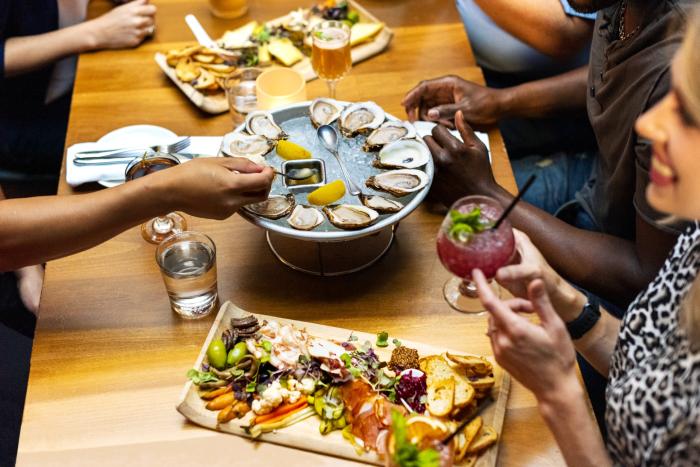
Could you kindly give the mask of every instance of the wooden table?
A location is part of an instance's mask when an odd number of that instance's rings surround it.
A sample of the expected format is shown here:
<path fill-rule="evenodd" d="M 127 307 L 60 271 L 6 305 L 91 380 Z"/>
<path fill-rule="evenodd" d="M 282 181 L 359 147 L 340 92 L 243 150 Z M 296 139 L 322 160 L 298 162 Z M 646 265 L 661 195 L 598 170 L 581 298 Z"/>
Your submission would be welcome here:
<path fill-rule="evenodd" d="M 154 258 L 154 246 L 144 243 L 135 227 L 94 249 L 48 264 L 37 329 L 18 457 L 18 465 L 192 465 L 199 462 L 209 465 L 350 465 L 345 461 L 264 443 L 256 445 L 233 436 L 216 433 L 187 423 L 173 407 L 214 317 L 189 323 L 172 314 Z M 209 233 L 218 247 L 219 295 L 250 311 L 372 332 L 387 330 L 393 336 L 490 355 L 484 316 L 465 316 L 451 310 L 442 299 L 441 288 L 448 275 L 435 254 L 434 238 L 441 218 L 420 208 L 405 220 L 389 253 L 370 269 L 346 277 L 318 278 L 291 271 L 274 259 L 266 244 L 263 232 L 237 216 L 222 222 L 190 218 L 191 228 Z M 144 123 L 159 124 L 183 135 L 221 135 L 233 128 L 228 115 L 212 117 L 200 112 L 169 82 L 153 61 L 153 54 L 192 41 L 182 17 L 194 12 L 212 34 L 253 19 L 274 18 L 307 1 L 251 1 L 250 17 L 227 23 L 211 17 L 203 0 L 153 0 L 159 8 L 157 37 L 135 50 L 103 52 L 81 56 L 66 145 L 94 140 L 111 130 L 126 125 Z M 338 88 L 340 99 L 376 101 L 390 113 L 404 115 L 399 103 L 404 93 L 423 78 L 451 73 L 482 82 L 452 0 L 364 0 L 363 5 L 393 28 L 396 35 L 387 52 L 356 66 Z M 533 396 L 516 382 L 512 388 L 500 449 L 501 465 L 563 465 L 561 454 L 538 413 Z M 493 130 L 490 134 L 496 178 L 508 189 L 516 189 L 499 133 Z M 324 94 L 326 85 L 318 81 L 308 84 L 309 98 Z M 93 16 L 110 6 L 105 0 L 90 5 Z M 59 192 L 67 196 L 73 192 L 63 181 Z"/>

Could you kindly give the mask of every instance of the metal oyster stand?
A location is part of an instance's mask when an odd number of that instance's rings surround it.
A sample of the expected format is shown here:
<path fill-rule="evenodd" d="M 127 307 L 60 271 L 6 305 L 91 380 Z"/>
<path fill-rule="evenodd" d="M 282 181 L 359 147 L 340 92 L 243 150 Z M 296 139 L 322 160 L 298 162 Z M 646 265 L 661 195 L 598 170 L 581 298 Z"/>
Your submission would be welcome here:
<path fill-rule="evenodd" d="M 420 190 L 398 199 L 405 206 L 398 213 L 380 215 L 375 223 L 366 228 L 355 230 L 343 230 L 331 225 L 328 221 L 311 231 L 296 230 L 288 224 L 286 218 L 273 220 L 260 217 L 243 209 L 238 213 L 250 222 L 266 230 L 266 238 L 269 248 L 278 260 L 292 269 L 317 276 L 337 276 L 360 271 L 379 261 L 392 245 L 399 222 L 417 208 L 427 194 L 430 186 L 429 184 Z M 304 136 L 299 134 L 298 123 L 303 116 L 308 120 L 309 101 L 270 111 L 275 121 L 289 136 L 292 141 L 303 141 Z M 345 163 L 357 184 L 368 176 L 383 171 L 372 167 L 373 154 L 350 148 L 346 138 Z M 332 155 L 323 149 L 308 147 L 314 158 L 323 160 L 329 175 L 338 170 L 337 164 Z M 279 180 L 275 180 L 270 194 L 294 193 L 297 204 L 307 204 L 306 197 L 309 190 L 291 191 Z M 265 157 L 267 163 L 277 170 L 285 161 L 274 151 Z M 431 182 L 434 174 L 434 166 L 432 159 L 422 168 Z M 357 198 L 347 194 L 337 203 L 361 204 Z M 364 142 L 365 136 L 352 137 L 353 148 Z M 316 133 L 309 121 L 308 127 L 302 127 L 302 134 Z M 363 193 L 388 195 L 366 188 Z M 233 132 L 244 131 L 244 125 L 240 125 Z M 388 120 L 399 120 L 394 117 L 387 113 Z"/>

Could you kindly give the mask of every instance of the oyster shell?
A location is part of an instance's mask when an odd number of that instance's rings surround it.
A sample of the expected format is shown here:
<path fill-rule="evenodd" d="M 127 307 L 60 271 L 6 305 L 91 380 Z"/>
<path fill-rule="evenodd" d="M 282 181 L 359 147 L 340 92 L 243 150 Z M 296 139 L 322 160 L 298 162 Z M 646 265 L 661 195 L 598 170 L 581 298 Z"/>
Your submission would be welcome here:
<path fill-rule="evenodd" d="M 412 169 L 401 169 L 399 170 L 393 170 L 369 177 L 366 182 L 367 186 L 378 190 L 385 191 L 397 197 L 401 197 L 419 190 L 426 186 L 429 180 L 427 175 L 423 171 Z"/>
<path fill-rule="evenodd" d="M 408 139 L 415 138 L 416 134 L 415 129 L 411 123 L 402 121 L 387 121 L 371 133 L 368 137 L 363 147 L 364 151 L 374 151 L 378 150 L 383 146 L 402 139 Z"/>
<path fill-rule="evenodd" d="M 245 126 L 248 133 L 255 135 L 261 135 L 271 140 L 286 139 L 288 136 L 276 123 L 271 113 L 264 111 L 256 111 L 248 114 L 245 121 Z"/>
<path fill-rule="evenodd" d="M 414 139 L 402 139 L 386 145 L 381 149 L 373 163 L 374 166 L 380 168 L 398 168 L 413 169 L 424 166 L 429 161 L 431 154 L 427 146 L 421 141 Z"/>
<path fill-rule="evenodd" d="M 274 142 L 261 135 L 250 135 L 240 132 L 235 132 L 224 135 L 222 146 L 222 152 L 226 155 L 233 157 L 245 157 L 253 160 L 258 163 L 260 157 L 264 156 L 271 151 L 274 146 Z"/>
<path fill-rule="evenodd" d="M 379 216 L 378 212 L 365 206 L 344 204 L 342 205 L 331 205 L 322 208 L 331 223 L 336 227 L 347 230 L 360 229 L 371 225 Z"/>
<path fill-rule="evenodd" d="M 327 124 L 331 124 L 339 118 L 344 106 L 334 99 L 321 98 L 317 98 L 310 104 L 309 111 L 310 119 L 315 128 Z"/>
<path fill-rule="evenodd" d="M 342 134 L 347 137 L 352 137 L 359 133 L 367 133 L 379 127 L 385 121 L 385 111 L 374 102 L 369 101 L 348 105 L 341 113 L 339 119 L 339 128 Z"/>
<path fill-rule="evenodd" d="M 254 214 L 271 219 L 278 219 L 285 216 L 290 213 L 296 204 L 294 195 L 290 194 L 285 195 L 272 195 L 265 201 L 248 205 L 243 208 Z"/>
<path fill-rule="evenodd" d="M 389 213 L 394 213 L 400 211 L 404 206 L 401 202 L 393 200 L 377 195 L 372 195 L 360 194 L 360 199 L 363 205 L 382 214 Z"/>
<path fill-rule="evenodd" d="M 318 209 L 309 206 L 297 205 L 287 220 L 292 227 L 299 230 L 311 230 L 325 221 L 323 215 Z"/>

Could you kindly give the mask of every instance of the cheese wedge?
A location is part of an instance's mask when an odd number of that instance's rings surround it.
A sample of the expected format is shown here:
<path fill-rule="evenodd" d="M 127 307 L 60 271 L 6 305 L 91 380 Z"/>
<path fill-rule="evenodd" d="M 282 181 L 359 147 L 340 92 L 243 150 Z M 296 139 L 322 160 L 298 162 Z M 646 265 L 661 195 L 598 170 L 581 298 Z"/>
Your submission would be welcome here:
<path fill-rule="evenodd" d="M 268 53 L 287 66 L 291 66 L 303 59 L 303 54 L 288 38 L 272 39 L 268 47 Z"/>
<path fill-rule="evenodd" d="M 225 32 L 219 41 L 222 46 L 227 49 L 237 49 L 249 47 L 253 45 L 250 38 L 254 31 L 258 26 L 257 21 L 252 21 L 234 30 Z"/>
<path fill-rule="evenodd" d="M 376 35 L 383 29 L 384 25 L 383 23 L 362 23 L 358 22 L 351 27 L 351 40 L 350 42 L 351 46 L 370 40 Z"/>

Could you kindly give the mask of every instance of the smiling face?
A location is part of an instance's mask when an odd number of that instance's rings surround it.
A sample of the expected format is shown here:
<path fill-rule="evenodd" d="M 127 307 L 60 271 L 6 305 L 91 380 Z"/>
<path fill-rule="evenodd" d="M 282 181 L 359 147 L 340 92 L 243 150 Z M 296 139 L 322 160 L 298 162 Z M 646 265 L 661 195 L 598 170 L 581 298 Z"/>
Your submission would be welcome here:
<path fill-rule="evenodd" d="M 694 41 L 698 39 L 697 31 L 687 37 L 683 47 L 674 60 L 672 69 L 673 77 L 672 89 L 666 97 L 653 108 L 639 118 L 636 128 L 640 136 L 652 142 L 652 156 L 650 172 L 650 180 L 646 194 L 648 202 L 657 210 L 688 219 L 700 219 L 700 79 L 696 76 L 700 60 L 700 55 L 695 49 Z"/>

